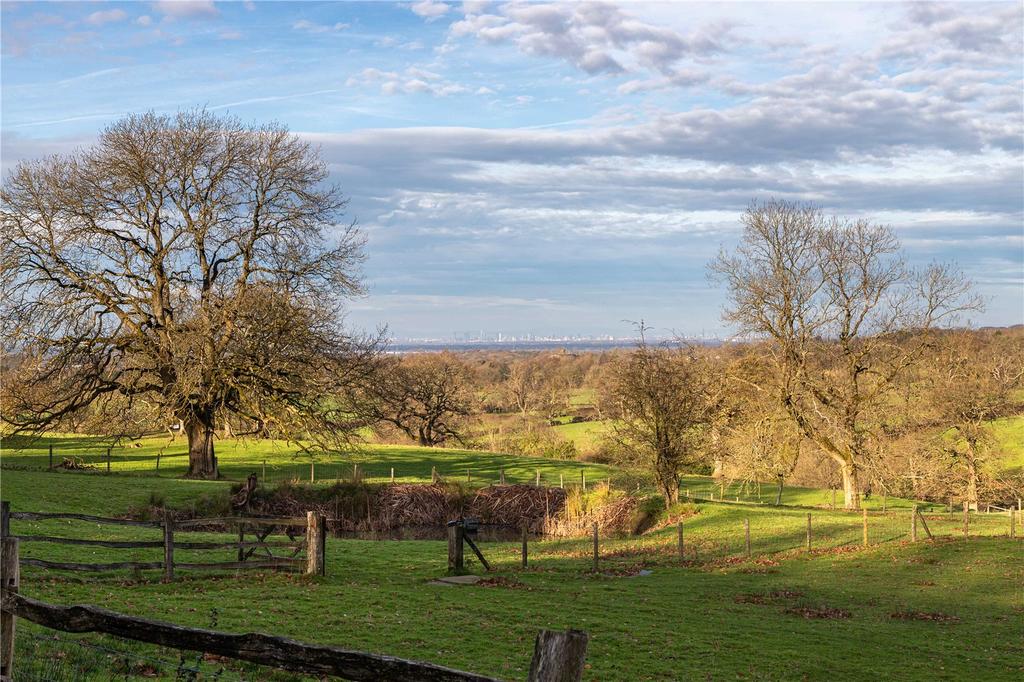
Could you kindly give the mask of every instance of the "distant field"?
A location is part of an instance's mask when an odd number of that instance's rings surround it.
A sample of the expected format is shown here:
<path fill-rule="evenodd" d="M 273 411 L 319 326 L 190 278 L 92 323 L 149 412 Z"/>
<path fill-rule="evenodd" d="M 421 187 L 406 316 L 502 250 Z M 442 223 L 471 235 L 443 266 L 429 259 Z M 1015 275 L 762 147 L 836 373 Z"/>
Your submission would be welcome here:
<path fill-rule="evenodd" d="M 313 458 L 299 451 L 296 445 L 281 441 L 228 439 L 216 442 L 216 451 L 221 472 L 226 479 L 242 480 L 252 472 L 262 477 L 263 464 L 266 460 L 266 477 L 270 482 L 295 479 L 309 481 L 311 464 L 316 480 L 325 482 L 352 477 L 353 465 L 358 465 L 360 477 L 370 480 L 388 480 L 394 467 L 397 482 L 430 482 L 434 467 L 441 476 L 480 484 L 497 482 L 503 469 L 507 482 L 534 482 L 539 469 L 542 483 L 556 486 L 560 480 L 577 481 L 583 471 L 592 482 L 615 474 L 614 469 L 603 465 L 465 450 L 392 445 L 368 444 L 349 452 Z M 99 438 L 82 436 L 50 436 L 39 439 L 20 449 L 13 447 L 24 443 L 6 439 L 0 457 L 0 465 L 44 469 L 49 466 L 49 447 L 53 447 L 55 465 L 65 457 L 80 458 L 100 473 L 106 472 L 106 446 Z M 172 443 L 167 437 L 157 436 L 139 440 L 140 447 L 114 447 L 111 451 L 111 469 L 113 473 L 175 478 L 187 471 L 187 445 L 181 437 Z"/>
<path fill-rule="evenodd" d="M 1003 471 L 1011 472 L 1024 470 L 1024 414 L 995 420 L 990 427 L 999 457 L 999 466 Z"/>
<path fill-rule="evenodd" d="M 600 445 L 603 438 L 610 430 L 612 423 L 608 420 L 599 420 L 574 423 L 567 423 L 551 427 L 560 438 L 573 441 L 579 451 L 585 453 L 595 451 Z"/>

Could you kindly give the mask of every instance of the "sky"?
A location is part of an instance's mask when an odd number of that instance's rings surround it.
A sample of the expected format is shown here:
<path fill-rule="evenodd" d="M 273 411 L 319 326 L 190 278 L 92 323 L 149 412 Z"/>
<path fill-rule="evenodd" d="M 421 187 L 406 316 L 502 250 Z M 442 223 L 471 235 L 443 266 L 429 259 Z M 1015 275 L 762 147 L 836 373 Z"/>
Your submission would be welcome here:
<path fill-rule="evenodd" d="M 348 321 L 367 330 L 386 323 L 395 338 L 451 338 L 454 334 L 627 335 L 641 318 L 656 331 L 723 336 L 730 332 L 720 319 L 726 293 L 706 276 L 707 261 L 736 242 L 742 213 L 752 200 L 772 198 L 815 202 L 829 213 L 893 226 L 912 265 L 955 260 L 988 301 L 971 323 L 1003 325 L 1024 323 L 1024 54 L 1021 3 L 774 3 L 422 2 L 2 2 L 1 129 L 4 173 L 19 161 L 85 146 L 107 125 L 133 111 L 169 112 L 199 106 L 252 121 L 276 120 L 318 145 L 367 240 L 366 295 L 351 302 Z"/>

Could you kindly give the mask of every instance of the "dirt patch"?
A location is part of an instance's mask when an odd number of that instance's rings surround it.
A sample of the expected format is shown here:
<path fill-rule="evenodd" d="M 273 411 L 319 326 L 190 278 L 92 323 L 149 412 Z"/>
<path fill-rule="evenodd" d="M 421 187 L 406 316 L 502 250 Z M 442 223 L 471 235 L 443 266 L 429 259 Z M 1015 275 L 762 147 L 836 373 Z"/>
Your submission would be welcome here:
<path fill-rule="evenodd" d="M 948 614 L 937 612 L 900 611 L 889 614 L 891 619 L 900 620 L 908 620 L 925 621 L 947 623 L 956 623 L 960 621 L 959 617 Z"/>
<path fill-rule="evenodd" d="M 797 606 L 785 609 L 784 613 L 799 616 L 808 619 L 846 619 L 850 618 L 852 614 L 848 611 L 844 609 L 828 607 L 819 607 Z"/>
<path fill-rule="evenodd" d="M 803 592 L 792 590 L 777 590 L 769 593 L 770 596 L 775 599 L 796 599 L 804 596 Z"/>
<path fill-rule="evenodd" d="M 481 587 L 493 587 L 513 589 L 525 589 L 530 590 L 527 586 L 516 578 L 511 577 L 493 576 L 495 577 L 483 578 L 475 584 Z"/>
<path fill-rule="evenodd" d="M 790 590 L 778 590 L 765 593 L 747 593 L 734 596 L 734 602 L 738 603 L 762 605 L 768 605 L 787 600 L 797 599 L 805 596 L 802 592 Z"/>

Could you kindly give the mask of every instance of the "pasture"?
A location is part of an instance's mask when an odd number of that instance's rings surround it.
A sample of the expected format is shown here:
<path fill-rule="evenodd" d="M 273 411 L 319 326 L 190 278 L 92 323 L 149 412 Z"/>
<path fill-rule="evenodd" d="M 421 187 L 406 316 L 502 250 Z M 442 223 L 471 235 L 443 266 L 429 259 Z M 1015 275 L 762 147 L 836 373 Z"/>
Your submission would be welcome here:
<path fill-rule="evenodd" d="M 640 536 L 601 537 L 599 572 L 593 572 L 589 537 L 531 541 L 529 568 L 521 568 L 519 543 L 485 542 L 480 546 L 495 568 L 487 585 L 437 586 L 428 582 L 444 574 L 447 550 L 443 541 L 378 541 L 330 538 L 327 542 L 327 575 L 182 573 L 172 584 L 160 583 L 158 572 L 112 572 L 84 577 L 24 567 L 21 593 L 55 603 L 88 603 L 183 624 L 232 631 L 261 631 L 307 641 L 424 660 L 507 679 L 524 679 L 538 629 L 580 628 L 589 631 L 588 680 L 877 678 L 886 679 L 1019 679 L 1023 661 L 1021 540 L 1009 540 L 1007 515 L 972 514 L 969 540 L 962 539 L 961 516 L 935 506 L 925 517 L 937 540 L 909 543 L 910 501 L 889 499 L 884 514 L 871 498 L 868 547 L 863 547 L 861 514 L 828 510 L 829 491 L 787 488 L 781 508 L 757 503 L 754 490 L 734 489 L 726 500 L 679 505 L 654 529 Z M 112 471 L 46 472 L 49 444 L 105 459 L 105 449 L 88 440 L 63 438 L 23 452 L 4 451 L 0 488 L 15 510 L 75 512 L 116 516 L 146 503 L 154 492 L 176 507 L 203 495 L 221 494 L 231 483 L 174 479 L 176 464 L 154 469 L 157 439 L 112 455 Z M 559 473 L 575 482 L 581 467 L 596 479 L 625 475 L 609 467 L 458 451 L 374 446 L 358 454 L 360 464 L 377 479 L 393 466 L 409 480 L 429 481 L 431 469 L 468 467 L 493 481 L 502 467 L 508 476 L 529 483 L 539 467 L 550 480 Z M 106 638 L 85 638 L 94 648 L 71 645 L 66 634 L 57 643 L 24 621 L 19 627 L 19 660 L 32 662 L 42 679 L 54 674 L 52 650 L 60 650 L 61 669 L 81 676 L 54 679 L 107 679 L 115 667 L 120 679 L 133 679 L 125 660 L 179 661 L 178 653 Z M 309 463 L 281 444 L 239 443 L 220 447 L 224 475 L 241 478 L 266 457 L 282 475 L 308 476 Z M 130 550 L 23 543 L 22 555 L 71 561 L 148 560 L 160 550 Z M 148 531 L 55 520 L 11 522 L 13 534 L 136 538 Z M 264 679 L 268 672 L 208 661 L 201 664 L 203 680 L 224 668 L 217 679 Z M 709 479 L 687 478 L 694 496 L 721 492 Z M 176 678 L 175 668 L 153 664 L 137 677 Z M 675 520 L 685 524 L 686 562 L 679 562 Z M 807 512 L 813 515 L 813 550 L 804 548 Z M 752 557 L 746 557 L 743 522 L 750 522 Z"/>

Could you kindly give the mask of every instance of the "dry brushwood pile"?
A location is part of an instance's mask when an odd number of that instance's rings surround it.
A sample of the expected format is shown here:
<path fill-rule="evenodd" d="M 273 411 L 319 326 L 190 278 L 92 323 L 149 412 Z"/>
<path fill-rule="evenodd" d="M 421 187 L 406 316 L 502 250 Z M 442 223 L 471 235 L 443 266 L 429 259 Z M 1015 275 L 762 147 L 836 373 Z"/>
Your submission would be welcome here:
<path fill-rule="evenodd" d="M 300 485 L 280 485 L 273 488 L 256 487 L 254 479 L 235 490 L 227 502 L 236 514 L 249 516 L 301 518 L 310 510 L 326 516 L 329 532 L 378 532 L 406 528 L 438 527 L 460 517 L 474 518 L 485 524 L 520 528 L 525 525 L 532 532 L 562 535 L 574 535 L 589 532 L 594 522 L 606 530 L 629 532 L 633 525 L 637 504 L 634 498 L 627 496 L 606 499 L 570 519 L 566 518 L 567 493 L 564 489 L 521 485 L 495 485 L 472 491 L 451 483 L 370 485 L 359 483 L 342 483 L 326 488 L 312 488 Z M 172 511 L 175 517 L 181 520 L 199 517 L 224 515 L 225 510 L 191 508 Z M 158 518 L 163 509 L 151 508 L 133 511 L 134 516 Z"/>
<path fill-rule="evenodd" d="M 66 470 L 86 470 L 96 468 L 92 465 L 86 464 L 81 458 L 75 457 L 64 457 L 61 461 L 55 468 L 65 469 Z"/>
<path fill-rule="evenodd" d="M 539 487 L 527 485 L 498 485 L 479 489 L 468 505 L 466 515 L 478 518 L 481 522 L 490 524 L 522 526 L 525 522 L 531 531 L 544 531 L 546 519 L 554 517 L 564 508 L 566 496 L 564 489 Z"/>
<path fill-rule="evenodd" d="M 583 534 L 590 531 L 595 522 L 602 531 L 631 533 L 635 529 L 639 506 L 637 498 L 627 495 L 607 498 L 597 504 L 591 504 L 585 511 L 551 517 L 545 532 L 551 535 L 570 536 Z"/>

